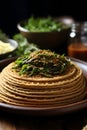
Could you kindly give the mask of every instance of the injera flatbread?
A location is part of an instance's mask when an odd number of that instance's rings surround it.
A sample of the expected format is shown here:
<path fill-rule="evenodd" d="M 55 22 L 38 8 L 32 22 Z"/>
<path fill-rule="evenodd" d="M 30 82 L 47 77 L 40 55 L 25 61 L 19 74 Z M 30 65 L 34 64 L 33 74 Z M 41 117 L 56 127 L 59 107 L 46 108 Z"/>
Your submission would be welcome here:
<path fill-rule="evenodd" d="M 65 74 L 52 77 L 53 78 L 41 77 L 35 77 L 37 76 L 30 77 L 26 75 L 22 75 L 20 76 L 18 72 L 14 71 L 16 70 L 11 67 L 14 66 L 14 62 L 13 62 L 3 69 L 0 75 L 0 102 L 3 102 L 14 105 L 28 107 L 48 107 L 52 106 L 53 107 L 57 106 L 61 106 L 79 101 L 83 99 L 85 97 L 86 93 L 86 82 L 81 69 L 75 64 L 74 65 L 71 69 L 68 70 Z"/>

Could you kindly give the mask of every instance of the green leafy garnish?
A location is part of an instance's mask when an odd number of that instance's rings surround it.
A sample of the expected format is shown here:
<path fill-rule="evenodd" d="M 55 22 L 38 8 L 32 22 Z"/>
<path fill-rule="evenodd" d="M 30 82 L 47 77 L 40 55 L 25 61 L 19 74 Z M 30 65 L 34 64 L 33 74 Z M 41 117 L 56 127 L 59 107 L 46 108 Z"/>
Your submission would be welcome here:
<path fill-rule="evenodd" d="M 56 75 L 59 75 L 65 72 L 71 65 L 70 60 L 65 57 L 64 55 L 60 55 L 56 53 L 49 50 L 38 50 L 36 51 L 35 51 L 26 55 L 24 55 L 18 58 L 15 62 L 15 66 L 13 68 L 17 70 L 15 71 L 18 71 L 20 75 L 25 74 L 30 75 L 28 76 L 33 76 L 37 75 L 47 77 L 52 77 Z"/>

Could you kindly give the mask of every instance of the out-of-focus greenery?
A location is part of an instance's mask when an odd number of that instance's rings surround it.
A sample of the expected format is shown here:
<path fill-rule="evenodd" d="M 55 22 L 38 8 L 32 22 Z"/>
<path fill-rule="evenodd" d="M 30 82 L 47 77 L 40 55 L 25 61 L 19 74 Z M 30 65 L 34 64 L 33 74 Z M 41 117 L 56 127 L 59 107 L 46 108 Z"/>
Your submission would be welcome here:
<path fill-rule="evenodd" d="M 28 30 L 32 32 L 45 32 L 58 31 L 62 31 L 60 30 L 65 29 L 68 27 L 63 23 L 55 20 L 50 16 L 49 16 L 45 18 L 40 17 L 36 18 L 33 16 L 31 16 L 27 21 L 26 20 L 22 26 Z"/>
<path fill-rule="evenodd" d="M 26 38 L 24 38 L 19 32 L 17 35 L 16 33 L 13 37 L 13 39 L 17 41 L 18 43 L 18 47 L 15 53 L 18 57 L 19 56 L 25 54 L 26 54 L 35 50 L 38 50 L 39 49 L 36 44 L 32 43 L 29 43 Z"/>
<path fill-rule="evenodd" d="M 32 43 L 29 43 L 26 38 L 25 38 L 21 35 L 23 34 L 17 33 L 14 35 L 13 35 L 12 39 L 16 41 L 17 41 L 18 45 L 18 47 L 15 52 L 9 55 L 8 57 L 19 56 L 24 55 L 22 54 L 26 54 L 35 50 L 38 50 L 39 49 L 36 44 Z M 8 36 L 7 36 L 1 29 L 0 32 L 0 40 L 4 41 L 10 37 Z"/>
<path fill-rule="evenodd" d="M 8 38 L 10 37 L 6 35 L 8 34 L 5 34 L 0 28 L 0 40 L 2 40 L 2 41 L 7 39 Z"/>

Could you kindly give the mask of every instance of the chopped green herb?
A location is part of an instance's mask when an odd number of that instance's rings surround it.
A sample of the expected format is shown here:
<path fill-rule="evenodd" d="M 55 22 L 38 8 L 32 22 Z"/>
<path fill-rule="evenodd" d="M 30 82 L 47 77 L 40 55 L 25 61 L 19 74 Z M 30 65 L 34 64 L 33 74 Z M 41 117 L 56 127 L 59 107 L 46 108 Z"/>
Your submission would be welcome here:
<path fill-rule="evenodd" d="M 17 72 L 18 70 L 21 75 L 24 74 L 26 74 L 30 76 L 40 75 L 41 76 L 48 77 L 52 77 L 56 75 L 59 75 L 65 72 L 71 65 L 70 60 L 65 57 L 64 55 L 60 55 L 56 53 L 49 50 L 39 50 L 35 51 L 26 55 L 24 55 L 18 58 L 15 62 L 15 66 L 12 68 L 16 69 Z"/>

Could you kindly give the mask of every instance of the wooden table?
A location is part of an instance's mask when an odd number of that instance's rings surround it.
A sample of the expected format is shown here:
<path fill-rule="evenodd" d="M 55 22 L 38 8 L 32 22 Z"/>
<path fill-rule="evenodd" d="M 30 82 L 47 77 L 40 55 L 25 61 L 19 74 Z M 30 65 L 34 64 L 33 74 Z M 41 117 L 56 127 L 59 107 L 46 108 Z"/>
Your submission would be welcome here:
<path fill-rule="evenodd" d="M 7 112 L 0 110 L 0 130 L 82 130 L 83 126 L 85 126 L 87 122 L 87 111 L 85 108 L 84 110 L 80 110 L 80 111 L 67 114 L 67 113 L 63 115 L 49 116 L 36 116 L 32 115 L 34 116 L 27 115 L 8 112 Z"/>

